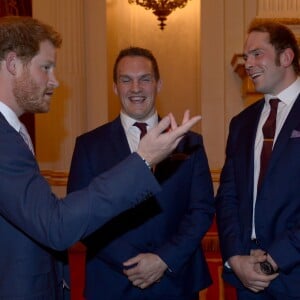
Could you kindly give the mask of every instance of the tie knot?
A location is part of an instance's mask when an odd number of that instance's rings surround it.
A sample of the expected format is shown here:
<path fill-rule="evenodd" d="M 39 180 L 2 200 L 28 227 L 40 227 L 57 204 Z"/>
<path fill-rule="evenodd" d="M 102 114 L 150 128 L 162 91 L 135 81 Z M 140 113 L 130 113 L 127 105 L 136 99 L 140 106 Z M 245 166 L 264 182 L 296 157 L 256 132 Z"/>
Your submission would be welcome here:
<path fill-rule="evenodd" d="M 278 103 L 281 101 L 277 98 L 273 98 L 269 100 L 269 102 L 272 110 L 273 109 L 277 109 Z"/>
<path fill-rule="evenodd" d="M 134 122 L 136 123 L 132 124 L 140 129 L 140 140 L 147 132 L 147 123 L 141 122 Z"/>

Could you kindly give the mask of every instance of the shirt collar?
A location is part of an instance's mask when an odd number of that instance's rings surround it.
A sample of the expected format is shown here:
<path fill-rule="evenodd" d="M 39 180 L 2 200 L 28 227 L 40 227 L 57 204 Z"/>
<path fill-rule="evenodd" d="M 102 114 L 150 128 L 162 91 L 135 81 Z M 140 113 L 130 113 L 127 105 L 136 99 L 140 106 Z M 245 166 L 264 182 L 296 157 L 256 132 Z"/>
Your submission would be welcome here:
<path fill-rule="evenodd" d="M 281 99 L 280 100 L 280 101 L 287 105 L 289 105 L 295 101 L 298 96 L 300 92 L 300 77 L 298 77 L 291 85 L 282 91 L 278 94 L 274 96 L 275 95 L 267 94 L 265 96 L 265 101 L 268 102 L 269 102 L 270 99 L 275 98 Z"/>
<path fill-rule="evenodd" d="M 0 100 L 0 111 L 3 115 L 7 121 L 15 130 L 19 132 L 21 125 L 21 123 L 19 119 L 15 113 L 12 109 L 2 102 Z"/>
<path fill-rule="evenodd" d="M 120 114 L 121 122 L 126 133 L 131 127 L 132 127 L 135 122 L 139 122 L 139 121 L 132 118 L 127 115 L 123 112 L 121 110 Z M 145 120 L 142 121 L 148 124 L 147 129 L 148 130 L 154 127 L 158 124 L 158 115 L 156 111 L 151 117 Z"/>

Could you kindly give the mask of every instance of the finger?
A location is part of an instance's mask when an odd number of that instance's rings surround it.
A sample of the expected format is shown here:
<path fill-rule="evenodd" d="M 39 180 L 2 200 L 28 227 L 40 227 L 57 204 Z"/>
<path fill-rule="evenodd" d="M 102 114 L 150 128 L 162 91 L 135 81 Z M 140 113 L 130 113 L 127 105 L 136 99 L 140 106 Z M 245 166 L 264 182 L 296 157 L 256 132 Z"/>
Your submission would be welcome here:
<path fill-rule="evenodd" d="M 139 279 L 135 279 L 137 280 L 131 280 L 132 284 L 135 286 L 140 287 L 143 283 L 143 281 Z"/>
<path fill-rule="evenodd" d="M 190 112 L 191 111 L 187 110 L 184 112 L 183 121 L 182 119 L 182 124 L 185 124 L 190 118 Z"/>
<path fill-rule="evenodd" d="M 166 130 L 167 130 L 171 123 L 170 116 L 169 114 L 168 116 L 166 116 L 159 122 L 157 126 L 150 130 L 149 132 L 152 131 L 157 136 L 158 136 L 163 132 Z"/>
<path fill-rule="evenodd" d="M 128 276 L 128 279 L 132 282 L 137 282 L 137 284 L 140 284 L 144 279 L 141 277 L 137 275 L 139 274 L 134 274 L 136 275 Z"/>
<path fill-rule="evenodd" d="M 245 284 L 245 288 L 246 287 L 254 292 L 258 292 L 264 290 L 265 288 L 266 287 L 262 286 L 256 284 L 252 283 L 250 284 Z"/>
<path fill-rule="evenodd" d="M 139 285 L 140 290 L 141 289 L 144 289 L 148 287 L 150 285 L 144 282 L 143 283 Z"/>
<path fill-rule="evenodd" d="M 265 253 L 266 252 L 260 249 L 253 249 L 250 251 L 250 255 L 255 256 L 263 256 Z"/>
<path fill-rule="evenodd" d="M 139 263 L 140 259 L 139 256 L 134 256 L 136 257 L 133 257 L 124 262 L 123 261 L 123 266 L 127 266 L 126 267 L 134 265 Z"/>
<path fill-rule="evenodd" d="M 144 289 L 150 286 L 152 283 L 148 282 L 144 282 L 141 286 L 140 284 L 140 288 L 143 289 Z"/>
<path fill-rule="evenodd" d="M 123 272 L 125 274 L 129 277 L 132 276 L 136 276 L 140 273 L 138 267 L 134 267 L 129 269 L 124 269 Z"/>
<path fill-rule="evenodd" d="M 252 292 L 257 293 L 263 290 L 260 289 L 257 289 L 252 287 L 248 287 Z"/>
<path fill-rule="evenodd" d="M 171 130 L 174 130 L 178 127 L 174 116 L 171 112 L 169 115 L 171 123 L 170 128 L 171 126 Z"/>
<path fill-rule="evenodd" d="M 170 133 L 173 134 L 175 136 L 179 137 L 178 138 L 182 136 L 192 127 L 198 122 L 201 120 L 201 116 L 195 116 L 193 117 L 180 126 L 175 129 L 177 130 L 174 130 Z"/>

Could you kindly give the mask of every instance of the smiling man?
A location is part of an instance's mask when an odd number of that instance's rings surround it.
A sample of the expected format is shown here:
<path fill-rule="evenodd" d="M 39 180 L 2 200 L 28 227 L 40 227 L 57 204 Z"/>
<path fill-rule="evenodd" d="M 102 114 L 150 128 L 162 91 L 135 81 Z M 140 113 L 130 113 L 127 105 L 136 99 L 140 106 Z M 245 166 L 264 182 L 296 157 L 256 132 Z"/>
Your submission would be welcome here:
<path fill-rule="evenodd" d="M 0 299 L 5 300 L 17 299 L 22 300 L 56 300 L 68 295 L 62 272 L 62 267 L 55 250 L 65 250 L 79 240 L 90 234 L 116 215 L 135 206 L 161 190 L 159 184 L 148 167 L 154 165 L 169 155 L 193 124 L 200 120 L 199 116 L 190 119 L 188 110 L 184 115 L 182 126 L 177 126 L 172 114 L 166 117 L 144 137 L 137 150 L 112 169 L 95 178 L 85 190 L 70 194 L 61 200 L 53 194 L 47 181 L 41 176 L 28 133 L 19 118 L 24 113 L 44 113 L 49 111 L 52 93 L 59 86 L 54 73 L 56 62 L 56 52 L 62 41 L 60 35 L 50 26 L 30 17 L 10 17 L 0 18 L 0 246 L 1 250 L 0 261 Z M 143 176 L 142 182 L 136 183 Z"/>
<path fill-rule="evenodd" d="M 217 195 L 217 217 L 222 255 L 225 264 L 224 279 L 236 287 L 239 300 L 292 300 L 300 299 L 300 197 L 300 107 L 299 50 L 296 39 L 292 31 L 282 24 L 269 22 L 255 22 L 250 26 L 244 48 L 245 68 L 257 91 L 264 94 L 264 98 L 255 103 L 233 118 L 231 122 L 226 152 L 226 160 L 222 171 L 220 185 Z"/>
<path fill-rule="evenodd" d="M 110 221 L 96 234 L 85 240 L 88 250 L 86 276 L 85 299 L 90 300 L 98 299 L 107 300 L 198 300 L 199 291 L 210 284 L 211 280 L 201 246 L 201 240 L 209 228 L 214 214 L 214 202 L 211 178 L 201 135 L 189 131 L 170 156 L 152 169 L 154 175 L 162 186 L 162 192 L 144 203 Z M 116 60 L 113 73 L 113 87 L 120 100 L 122 113 L 116 119 L 81 136 L 76 141 L 68 183 L 68 191 L 72 191 L 85 187 L 95 175 L 112 167 L 133 152 L 144 139 L 143 134 L 158 123 L 158 115 L 156 111 L 156 98 L 162 84 L 156 59 L 149 50 L 136 47 L 121 50 Z"/>

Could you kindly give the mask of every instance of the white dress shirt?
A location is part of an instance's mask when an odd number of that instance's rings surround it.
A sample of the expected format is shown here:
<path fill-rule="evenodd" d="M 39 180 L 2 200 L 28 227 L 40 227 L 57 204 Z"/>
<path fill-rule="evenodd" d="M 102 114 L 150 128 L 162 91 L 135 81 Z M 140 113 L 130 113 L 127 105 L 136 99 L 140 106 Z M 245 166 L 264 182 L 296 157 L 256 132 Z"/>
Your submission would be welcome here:
<path fill-rule="evenodd" d="M 12 109 L 2 102 L 0 100 L 0 111 L 3 115 L 4 117 L 11 126 L 18 132 L 20 131 L 21 126 L 21 122 L 15 113 Z"/>
<path fill-rule="evenodd" d="M 141 122 L 130 117 L 121 111 L 120 116 L 122 125 L 124 129 L 127 139 L 131 152 L 135 152 L 137 150 L 140 139 L 140 129 L 136 126 L 132 125 L 136 122 Z M 158 123 L 158 115 L 156 111 L 149 119 L 145 120 L 142 121 L 146 123 L 147 123 L 147 131 L 152 128 L 156 126 Z"/>
<path fill-rule="evenodd" d="M 262 149 L 263 141 L 263 137 L 262 128 L 268 116 L 270 111 L 270 107 L 269 100 L 273 98 L 278 98 L 280 101 L 278 105 L 276 120 L 276 127 L 274 139 L 274 143 L 276 143 L 276 140 L 290 111 L 295 101 L 299 95 L 300 91 L 300 77 L 298 77 L 297 80 L 284 90 L 277 95 L 272 95 L 268 94 L 264 95 L 265 100 L 265 104 L 261 114 L 257 129 L 256 137 L 255 141 L 254 162 L 254 175 L 253 198 L 253 214 L 252 233 L 251 238 L 254 239 L 256 238 L 255 227 L 255 207 L 257 192 L 257 185 L 259 176 L 260 168 L 260 157 Z"/>
<path fill-rule="evenodd" d="M 18 117 L 12 109 L 2 102 L 0 100 L 0 111 L 9 124 L 21 135 L 25 142 L 28 146 L 32 153 L 34 154 L 34 150 L 32 142 L 29 134 L 27 130 L 25 125 L 20 121 Z"/>

